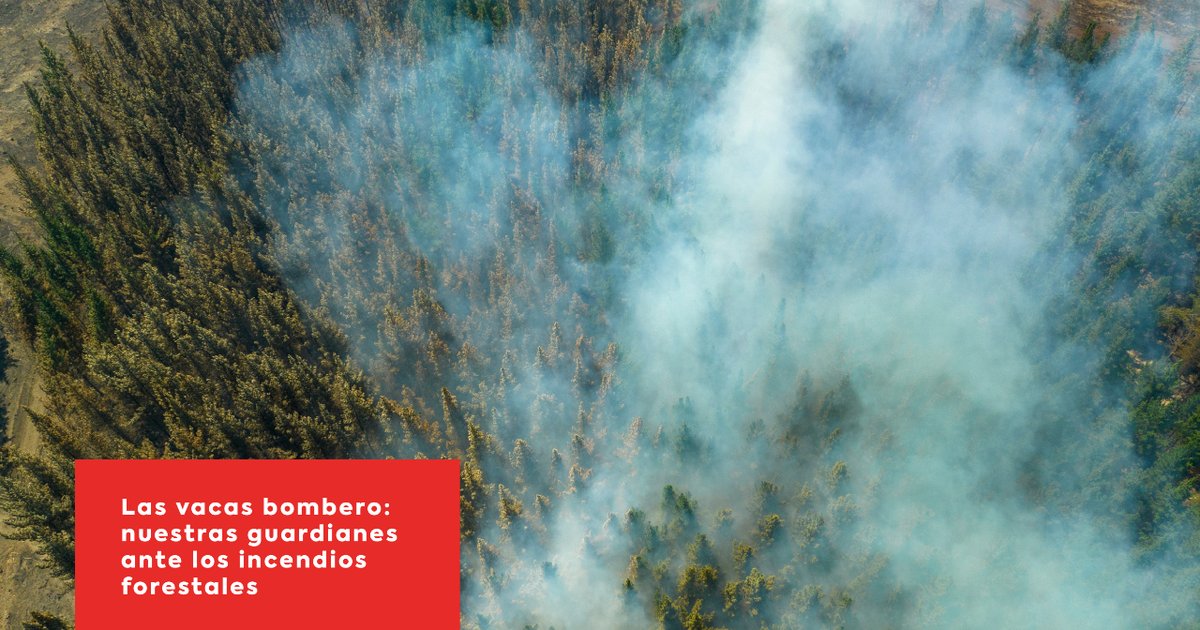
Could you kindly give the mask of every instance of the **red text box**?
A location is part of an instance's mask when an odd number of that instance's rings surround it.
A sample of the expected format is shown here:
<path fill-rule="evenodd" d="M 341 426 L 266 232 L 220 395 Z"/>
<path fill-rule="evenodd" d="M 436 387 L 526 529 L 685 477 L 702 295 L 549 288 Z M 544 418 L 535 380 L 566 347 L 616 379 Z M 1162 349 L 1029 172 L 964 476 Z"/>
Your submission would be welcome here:
<path fill-rule="evenodd" d="M 354 627 L 438 629 L 459 627 L 459 469 L 457 461 L 339 460 L 153 460 L 119 461 L 79 460 L 76 464 L 76 620 L 79 630 L 114 628 L 333 628 Z"/>

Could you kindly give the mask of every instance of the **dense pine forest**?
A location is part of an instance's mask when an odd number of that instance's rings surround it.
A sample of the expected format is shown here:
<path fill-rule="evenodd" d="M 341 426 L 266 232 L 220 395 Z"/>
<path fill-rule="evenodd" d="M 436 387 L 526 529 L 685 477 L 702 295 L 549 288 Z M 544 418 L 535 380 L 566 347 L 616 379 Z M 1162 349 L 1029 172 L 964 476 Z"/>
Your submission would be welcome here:
<path fill-rule="evenodd" d="M 1196 627 L 1200 606 L 1200 137 L 1192 43 L 1168 45 L 1147 25 L 1110 39 L 1092 26 L 1071 30 L 1069 12 L 1024 20 L 969 3 L 622 0 L 124 0 L 108 3 L 108 24 L 95 39 L 72 33 L 69 50 L 44 49 L 40 81 L 27 89 L 38 164 L 15 164 L 37 236 L 0 252 L 3 306 L 0 369 L 11 345 L 31 349 L 48 400 L 35 414 L 40 450 L 0 449 L 0 501 L 17 536 L 37 542 L 49 567 L 68 580 L 74 572 L 73 461 L 79 458 L 451 458 L 460 459 L 463 628 L 611 628 Z M 26 628 L 70 628 L 71 619 L 38 613 Z"/>

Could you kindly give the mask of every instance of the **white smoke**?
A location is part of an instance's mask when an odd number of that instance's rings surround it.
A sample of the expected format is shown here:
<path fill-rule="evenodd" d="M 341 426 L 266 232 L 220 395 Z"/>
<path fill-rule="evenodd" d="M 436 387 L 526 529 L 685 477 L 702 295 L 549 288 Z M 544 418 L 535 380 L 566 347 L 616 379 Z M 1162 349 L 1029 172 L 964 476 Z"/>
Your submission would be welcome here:
<path fill-rule="evenodd" d="M 666 484 L 690 494 L 723 559 L 731 542 L 754 537 L 756 490 L 763 481 L 778 485 L 788 544 L 760 547 L 756 560 L 787 593 L 769 614 L 781 625 L 1143 628 L 1175 623 L 1184 608 L 1164 603 L 1161 578 L 1175 567 L 1135 565 L 1127 536 L 1094 521 L 1094 512 L 1040 500 L 1030 463 L 1065 456 L 1045 452 L 1037 437 L 1063 417 L 1056 409 L 1088 409 L 1085 378 L 1064 374 L 1045 346 L 1049 305 L 1068 291 L 1067 263 L 1048 264 L 1069 207 L 1068 184 L 1082 164 L 1074 143 L 1081 114 L 1067 68 L 1026 72 L 1004 58 L 1017 32 L 984 26 L 976 9 L 871 3 L 763 1 L 745 30 L 723 45 L 686 35 L 678 58 L 659 76 L 648 72 L 601 113 L 620 123 L 582 131 L 574 121 L 580 105 L 562 101 L 539 77 L 535 39 L 517 32 L 498 44 L 467 34 L 436 43 L 419 59 L 330 60 L 319 68 L 298 62 L 347 37 L 343 27 L 295 35 L 280 58 L 251 71 L 238 106 L 248 135 L 299 122 L 343 170 L 332 174 L 351 198 L 361 182 L 393 177 L 383 209 L 406 227 L 406 242 L 432 260 L 468 260 L 467 267 L 492 264 L 513 190 L 528 185 L 538 199 L 541 219 L 565 235 L 591 220 L 593 208 L 572 190 L 573 134 L 599 133 L 612 164 L 607 195 L 628 211 L 600 215 L 618 250 L 613 260 L 567 263 L 557 286 L 531 272 L 540 251 L 517 249 L 506 259 L 534 296 L 606 293 L 609 313 L 577 320 L 578 332 L 620 348 L 619 380 L 590 433 L 592 472 L 579 491 L 556 496 L 532 543 L 492 526 L 462 551 L 474 582 L 466 586 L 464 620 L 485 627 L 634 627 L 652 624 L 654 611 L 632 604 L 622 585 L 638 535 L 625 513 L 638 507 L 655 520 L 671 518 L 659 505 Z M 505 403 L 513 422 L 542 429 L 528 438 L 543 468 L 553 447 L 567 452 L 576 416 L 565 379 L 537 379 L 493 356 L 522 383 Z M 280 239 L 282 258 L 309 270 L 343 264 L 353 231 L 338 210 L 309 209 L 329 238 Z M 492 322 L 497 334 L 541 335 L 557 320 L 553 305 L 515 304 L 519 324 Z M 795 617 L 812 585 L 833 601 L 832 584 L 854 594 L 838 617 Z M 404 298 L 408 291 L 362 296 L 318 283 L 310 297 L 339 304 Z M 331 90 L 335 108 L 316 98 L 342 67 L 362 64 L 357 82 Z M 1105 434 L 1111 471 L 1130 465 L 1127 439 Z M 470 293 L 445 289 L 438 295 L 451 314 L 471 315 Z M 349 330 L 364 364 L 373 363 L 375 331 Z M 562 413 L 560 421 L 518 417 L 539 400 Z M 634 417 L 644 419 L 643 433 L 628 440 L 636 454 L 618 452 Z M 709 528 L 723 507 L 735 516 L 727 535 Z M 676 572 L 687 562 L 678 543 L 663 565 Z M 697 33 L 709 17 L 703 6 L 684 20 Z M 278 84 L 307 86 L 303 97 L 273 91 Z M 362 274 L 374 274 L 380 260 L 367 256 Z M 288 122 L 269 119 L 275 110 L 290 112 Z M 669 192 L 653 188 L 670 171 Z M 542 139 L 512 147 L 514 136 Z"/>

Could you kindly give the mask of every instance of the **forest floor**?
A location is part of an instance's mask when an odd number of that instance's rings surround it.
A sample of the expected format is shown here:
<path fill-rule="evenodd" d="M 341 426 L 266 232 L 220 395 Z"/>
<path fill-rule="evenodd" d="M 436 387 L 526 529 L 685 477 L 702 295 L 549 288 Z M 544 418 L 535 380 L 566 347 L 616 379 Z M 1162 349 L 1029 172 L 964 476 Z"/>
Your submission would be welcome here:
<path fill-rule="evenodd" d="M 53 577 L 49 571 L 42 567 L 40 558 L 30 542 L 0 538 L 0 629 L 19 629 L 33 611 L 44 611 L 69 616 L 73 609 L 73 599 L 70 587 L 66 581 Z M 9 414 L 7 426 L 7 438 L 27 452 L 34 452 L 38 447 L 38 434 L 29 419 L 29 411 L 45 408 L 43 394 L 30 351 L 18 344 L 11 344 L 10 349 L 12 364 L 7 372 L 8 382 L 0 386 Z M 9 533 L 11 528 L 1 522 L 8 516 L 0 511 L 0 536 Z"/>
<path fill-rule="evenodd" d="M 1145 24 L 1152 25 L 1161 33 L 1174 39 L 1186 38 L 1194 35 L 1200 19 L 1200 9 L 1193 0 L 1089 0 L 1080 3 L 1076 18 L 1076 24 L 1095 22 L 1106 32 L 1119 31 L 1122 26 L 1130 23 L 1140 15 Z"/>
<path fill-rule="evenodd" d="M 1071 32 L 1078 34 L 1090 23 L 1096 23 L 1101 34 L 1115 35 L 1123 32 L 1140 17 L 1144 28 L 1153 28 L 1171 45 L 1177 45 L 1185 42 L 1200 31 L 1200 4 L 1193 0 L 1072 0 Z M 1053 20 L 1062 8 L 1062 0 L 986 0 L 996 9 L 1009 11 L 1019 19 L 1031 17 L 1035 13 L 1039 14 L 1043 23 Z"/>
<path fill-rule="evenodd" d="M 46 611 L 69 616 L 74 606 L 70 586 L 63 580 L 52 577 L 49 571 L 40 566 L 40 558 L 30 543 L 0 538 L 0 628 L 19 629 L 33 611 Z M 44 406 L 43 396 L 30 353 L 19 344 L 13 344 L 10 350 L 13 363 L 8 372 L 8 383 L 0 389 L 10 413 L 7 430 L 9 439 L 24 450 L 32 452 L 38 448 L 38 436 L 28 418 L 28 409 L 38 409 Z M 0 524 L 0 534 L 8 533 L 9 527 Z"/>
<path fill-rule="evenodd" d="M 35 155 L 33 137 L 23 85 L 38 79 L 41 55 L 39 42 L 44 42 L 54 50 L 63 51 L 67 44 L 67 24 L 85 36 L 95 34 L 105 15 L 103 0 L 0 0 L 0 73 L 0 149 L 24 163 L 31 163 Z M 20 629 L 34 611 L 47 611 L 70 618 L 74 607 L 71 586 L 42 567 L 40 558 L 30 543 L 0 538 L 0 629 L 11 630 Z M 29 410 L 44 409 L 43 392 L 31 354 L 17 342 L 10 346 L 13 364 L 7 374 L 7 383 L 0 384 L 0 393 L 10 412 L 6 429 L 8 439 L 24 450 L 32 452 L 38 448 L 38 436 L 29 419 Z M 14 172 L 6 161 L 0 164 L 0 244 L 13 245 L 19 236 L 30 237 L 33 233 L 33 221 L 23 212 Z M 0 534 L 8 533 L 9 527 L 0 524 Z M 0 522 L 6 516 L 0 511 Z"/>

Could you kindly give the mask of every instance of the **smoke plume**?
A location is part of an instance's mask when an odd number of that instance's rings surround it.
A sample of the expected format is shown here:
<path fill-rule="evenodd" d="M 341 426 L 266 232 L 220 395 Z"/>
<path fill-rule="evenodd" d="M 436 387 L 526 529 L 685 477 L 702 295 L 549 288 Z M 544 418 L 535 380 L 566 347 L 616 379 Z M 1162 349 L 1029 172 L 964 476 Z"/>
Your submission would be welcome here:
<path fill-rule="evenodd" d="M 1080 139 L 1087 101 L 1120 91 L 1129 76 L 1159 76 L 1163 60 L 1133 45 L 1115 47 L 1104 66 L 1084 79 L 1068 61 L 1047 52 L 1030 62 L 1019 42 L 1025 25 L 969 6 L 765 0 L 697 3 L 646 32 L 670 29 L 654 50 L 608 52 L 627 76 L 598 80 L 566 53 L 566 37 L 513 23 L 504 32 L 410 16 L 396 42 L 382 43 L 347 21 L 294 28 L 281 53 L 244 68 L 235 124 L 250 156 L 237 174 L 277 223 L 275 249 L 296 291 L 345 330 L 357 361 L 389 397 L 435 424 L 480 467 L 481 517 L 463 543 L 464 623 L 470 627 L 646 627 L 695 614 L 736 627 L 1161 627 L 1186 622 L 1190 569 L 1172 552 L 1137 558 L 1126 520 L 1133 499 L 1119 476 L 1136 465 L 1120 391 L 1097 396 L 1095 368 L 1108 340 L 1070 333 L 1057 319 L 1072 302 L 1090 253 L 1063 245 L 1078 179 L 1090 156 Z M 1174 109 L 1120 127 L 1132 146 L 1148 145 L 1176 122 Z M 438 454 L 418 440 L 405 456 Z M 1120 173 L 1101 173 L 1095 186 L 1113 186 Z"/>

